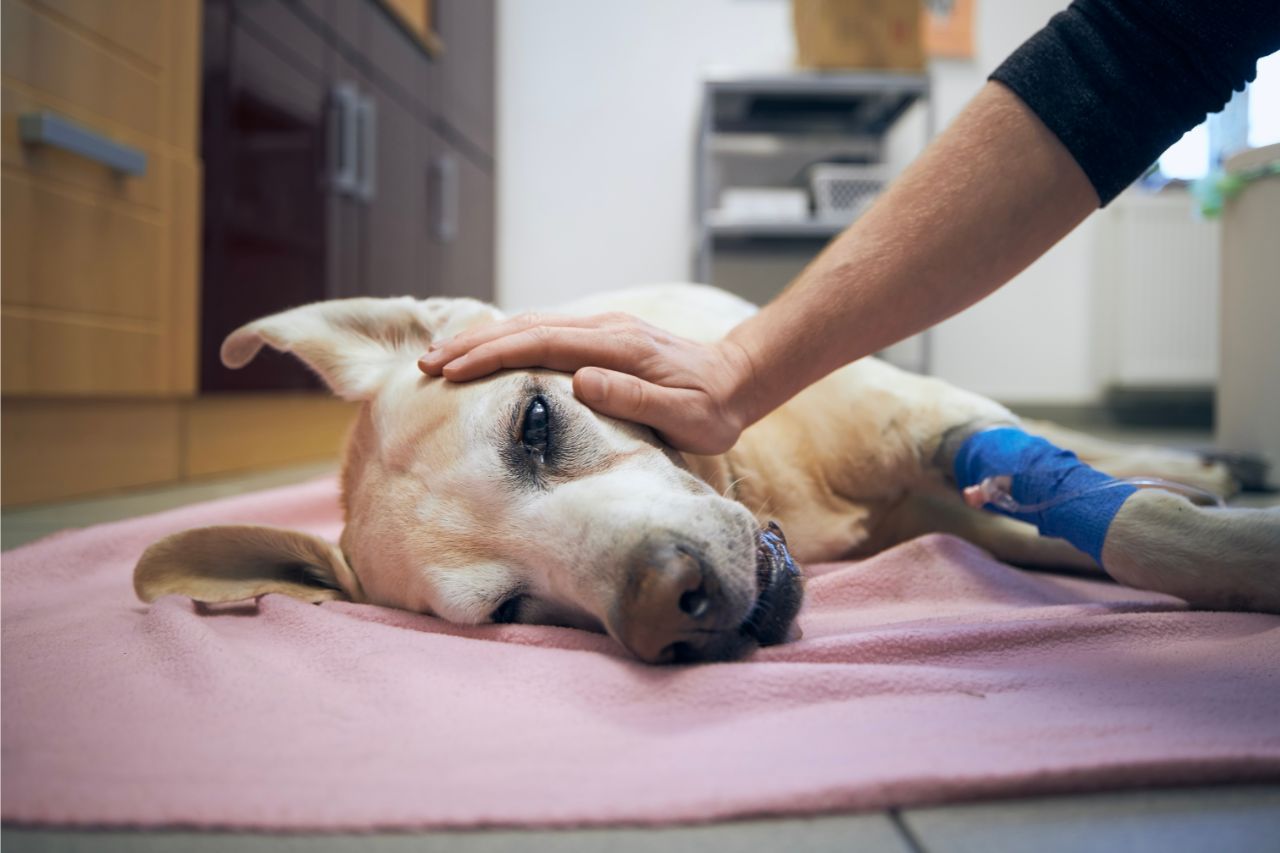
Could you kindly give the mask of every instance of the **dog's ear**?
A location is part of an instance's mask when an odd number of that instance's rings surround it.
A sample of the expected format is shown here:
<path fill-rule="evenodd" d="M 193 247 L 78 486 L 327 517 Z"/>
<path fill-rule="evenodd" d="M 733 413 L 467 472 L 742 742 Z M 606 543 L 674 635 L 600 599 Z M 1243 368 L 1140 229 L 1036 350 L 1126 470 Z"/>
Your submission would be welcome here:
<path fill-rule="evenodd" d="M 264 345 L 295 354 L 317 372 L 335 394 L 351 401 L 371 398 L 383 382 L 390 367 L 406 360 L 416 361 L 434 339 L 501 318 L 501 313 L 494 307 L 473 299 L 436 297 L 424 300 L 403 298 L 352 298 L 315 303 L 259 319 L 232 332 L 222 343 L 221 358 L 225 366 L 238 369 L 251 361 Z"/>
<path fill-rule="evenodd" d="M 134 587 L 139 599 L 149 602 L 165 594 L 179 594 L 207 603 L 245 600 L 269 593 L 282 593 L 313 603 L 330 600 L 364 601 L 363 589 L 338 547 L 311 534 L 262 526 L 234 525 L 200 528 L 181 532 L 154 543 L 143 554 L 134 570 Z"/>

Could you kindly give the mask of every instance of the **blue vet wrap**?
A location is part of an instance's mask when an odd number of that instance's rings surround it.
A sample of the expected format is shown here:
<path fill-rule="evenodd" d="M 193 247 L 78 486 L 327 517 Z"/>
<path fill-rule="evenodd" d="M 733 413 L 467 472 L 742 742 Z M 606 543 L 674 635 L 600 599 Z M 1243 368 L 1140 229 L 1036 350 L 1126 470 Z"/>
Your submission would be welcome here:
<path fill-rule="evenodd" d="M 975 433 L 964 442 L 954 460 L 954 473 L 960 489 L 977 484 L 989 477 L 1006 475 L 1011 477 L 1010 493 L 1019 504 L 1033 506 L 1059 497 L 1089 490 L 1116 479 L 1081 462 L 1074 453 L 1060 449 L 1046 440 L 1015 428 L 996 428 Z M 1092 557 L 1101 565 L 1101 553 L 1109 526 L 1120 507 L 1137 488 L 1126 484 L 1083 494 L 1039 511 L 1029 512 L 1008 512 L 991 506 L 996 511 L 1036 525 L 1042 535 L 1062 538 Z"/>

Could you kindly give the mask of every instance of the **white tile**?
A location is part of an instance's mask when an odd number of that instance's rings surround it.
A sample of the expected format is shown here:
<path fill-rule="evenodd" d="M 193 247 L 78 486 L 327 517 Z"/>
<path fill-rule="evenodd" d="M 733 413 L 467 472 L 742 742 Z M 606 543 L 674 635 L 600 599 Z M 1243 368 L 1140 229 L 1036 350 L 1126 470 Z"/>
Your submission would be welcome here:
<path fill-rule="evenodd" d="M 232 833 L 160 832 L 113 831 L 99 832 L 53 830 L 5 829 L 2 837 L 4 849 L 32 853 L 91 850 L 95 853 L 305 853 L 496 853 L 503 850 L 524 853 L 684 853 L 738 853 L 757 850 L 772 853 L 825 853 L 829 851 L 869 853 L 912 853 L 888 817 L 877 814 L 806 819 L 732 822 L 702 826 L 655 829 L 543 830 L 500 830 L 352 835 L 275 835 Z"/>
<path fill-rule="evenodd" d="M 1259 853 L 1280 850 L 1280 785 L 1155 790 L 1054 797 L 907 810 L 901 816 L 908 831 L 928 853 L 1001 853 L 1024 850 L 1039 853 L 1191 853 Z"/>

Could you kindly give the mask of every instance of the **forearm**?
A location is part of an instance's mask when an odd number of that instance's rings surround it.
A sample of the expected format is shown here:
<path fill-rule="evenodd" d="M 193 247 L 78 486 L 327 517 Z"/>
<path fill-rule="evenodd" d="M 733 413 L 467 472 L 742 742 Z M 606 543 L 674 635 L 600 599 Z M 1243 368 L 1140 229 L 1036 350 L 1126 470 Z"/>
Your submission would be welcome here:
<path fill-rule="evenodd" d="M 957 313 L 998 288 L 1054 244 L 1098 206 L 1098 197 L 1085 175 L 1061 143 L 1019 99 L 1000 84 L 988 83 L 947 129 L 864 216 L 831 243 L 778 298 L 728 335 L 728 347 L 739 348 L 750 365 L 737 406 L 749 424 L 826 374 Z"/>

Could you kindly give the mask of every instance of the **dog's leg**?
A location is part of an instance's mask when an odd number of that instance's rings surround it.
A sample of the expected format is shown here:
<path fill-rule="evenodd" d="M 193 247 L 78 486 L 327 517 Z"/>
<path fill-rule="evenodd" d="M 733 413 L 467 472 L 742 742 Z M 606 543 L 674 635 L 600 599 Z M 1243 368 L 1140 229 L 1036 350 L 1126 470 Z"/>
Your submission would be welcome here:
<path fill-rule="evenodd" d="M 913 492 L 898 503 L 877 527 L 872 550 L 878 551 L 927 533 L 945 533 L 957 536 L 988 551 L 999 560 L 1028 568 L 1069 569 L 1090 574 L 1103 575 L 1098 563 L 1063 539 L 1041 536 L 1033 525 L 1009 517 L 971 508 L 954 495 Z"/>
<path fill-rule="evenodd" d="M 1063 537 L 1096 559 L 1116 579 L 1132 586 L 1177 595 L 1197 607 L 1280 612 L 1280 511 L 1200 508 L 1182 497 L 1160 489 L 1138 490 L 1087 466 L 1050 443 L 1013 427 L 990 430 L 961 430 L 942 443 L 953 462 L 956 484 L 963 489 L 994 477 L 1009 477 L 1012 505 L 1004 509 L 1009 515 L 1034 523 L 1042 534 Z"/>
<path fill-rule="evenodd" d="M 1262 509 L 1198 507 L 1179 495 L 1156 489 L 1142 489 L 1128 498 L 1113 519 L 1102 551 L 1103 563 L 1111 576 L 1127 585 L 1173 594 L 1200 608 L 1280 613 L 1280 508 Z"/>

